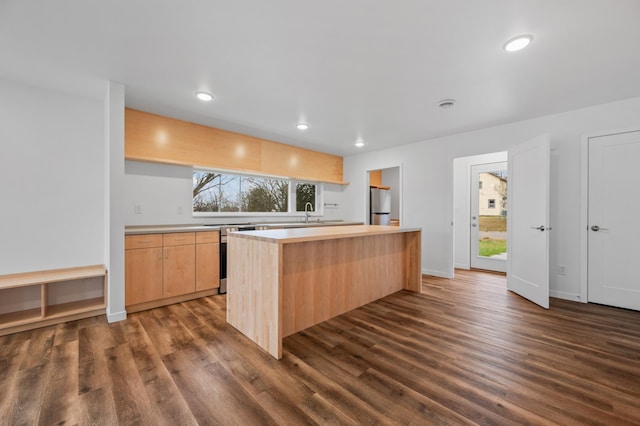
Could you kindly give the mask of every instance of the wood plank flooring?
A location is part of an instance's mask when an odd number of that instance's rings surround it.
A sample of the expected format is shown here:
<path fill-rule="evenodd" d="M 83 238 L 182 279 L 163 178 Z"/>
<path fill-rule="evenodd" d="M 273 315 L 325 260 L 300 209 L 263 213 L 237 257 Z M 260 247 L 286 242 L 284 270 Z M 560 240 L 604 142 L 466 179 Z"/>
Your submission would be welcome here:
<path fill-rule="evenodd" d="M 458 271 L 456 280 L 424 277 L 422 295 L 402 291 L 286 338 L 281 361 L 271 358 L 225 322 L 225 296 L 213 296 L 130 315 L 126 321 L 110 324 L 100 317 L 0 337 L 0 424 L 185 425 L 439 424 L 511 425 L 515 424 L 640 425 L 640 312 L 553 299 L 548 312 L 505 290 L 505 276 L 481 272 Z"/>

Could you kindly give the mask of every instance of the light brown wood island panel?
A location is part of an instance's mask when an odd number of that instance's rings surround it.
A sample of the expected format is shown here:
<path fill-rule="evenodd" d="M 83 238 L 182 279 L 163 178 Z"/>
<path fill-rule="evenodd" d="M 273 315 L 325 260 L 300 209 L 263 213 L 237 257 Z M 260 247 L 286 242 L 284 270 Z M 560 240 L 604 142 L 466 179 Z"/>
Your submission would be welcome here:
<path fill-rule="evenodd" d="M 386 226 L 344 226 L 338 227 L 289 229 L 283 230 L 253 231 L 229 234 L 228 239 L 229 260 L 227 298 L 227 321 L 276 358 L 282 355 L 282 338 L 363 305 L 401 290 L 420 292 L 421 230 Z"/>

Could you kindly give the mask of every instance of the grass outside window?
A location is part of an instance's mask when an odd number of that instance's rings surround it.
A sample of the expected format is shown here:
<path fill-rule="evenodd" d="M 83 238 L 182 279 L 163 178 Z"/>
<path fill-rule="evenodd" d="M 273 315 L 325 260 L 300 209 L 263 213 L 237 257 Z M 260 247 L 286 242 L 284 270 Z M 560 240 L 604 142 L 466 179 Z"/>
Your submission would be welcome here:
<path fill-rule="evenodd" d="M 479 256 L 483 256 L 487 257 L 507 252 L 507 244 L 506 240 L 502 239 L 494 239 L 486 238 L 480 240 L 478 250 Z"/>

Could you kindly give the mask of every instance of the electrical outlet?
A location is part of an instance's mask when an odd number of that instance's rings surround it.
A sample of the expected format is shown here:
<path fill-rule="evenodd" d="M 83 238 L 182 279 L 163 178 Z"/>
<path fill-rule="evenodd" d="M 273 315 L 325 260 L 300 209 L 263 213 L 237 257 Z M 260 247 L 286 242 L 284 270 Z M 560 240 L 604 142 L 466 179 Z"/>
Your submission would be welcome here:
<path fill-rule="evenodd" d="M 177 206 L 177 214 L 183 214 L 183 210 L 182 206 Z"/>
<path fill-rule="evenodd" d="M 137 214 L 142 214 L 142 209 L 141 205 L 135 205 L 134 208 L 134 213 Z"/>
<path fill-rule="evenodd" d="M 567 273 L 566 269 L 566 265 L 558 265 L 557 270 L 558 275 L 566 275 Z"/>

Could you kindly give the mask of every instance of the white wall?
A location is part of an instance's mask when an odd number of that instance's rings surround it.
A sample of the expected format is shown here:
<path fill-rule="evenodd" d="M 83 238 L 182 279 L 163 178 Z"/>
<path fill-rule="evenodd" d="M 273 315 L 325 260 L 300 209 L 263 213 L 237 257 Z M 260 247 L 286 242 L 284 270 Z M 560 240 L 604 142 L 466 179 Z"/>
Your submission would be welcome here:
<path fill-rule="evenodd" d="M 279 222 L 304 221 L 304 212 L 291 216 L 232 216 L 212 218 L 192 217 L 192 167 L 177 166 L 131 161 L 125 161 L 125 177 L 124 206 L 125 222 L 127 226 L 140 225 L 163 225 L 176 224 L 219 223 L 281 221 Z M 314 218 L 320 217 L 324 220 L 343 219 L 344 187 L 340 185 L 328 184 L 323 184 L 324 207 L 322 215 L 316 214 Z M 140 205 L 140 214 L 135 213 L 135 205 Z M 182 214 L 178 213 L 178 207 L 182 208 Z"/>
<path fill-rule="evenodd" d="M 105 206 L 104 115 L 102 102 L 0 80 L 0 274 L 79 266 L 105 263 Z"/>
<path fill-rule="evenodd" d="M 421 227 L 423 231 L 422 252 L 422 269 L 424 273 L 448 277 L 453 270 L 453 202 L 453 158 L 503 151 L 542 133 L 549 133 L 551 138 L 551 220 L 550 275 L 552 296 L 579 300 L 580 288 L 580 193 L 581 189 L 580 168 L 581 136 L 586 133 L 624 128 L 640 124 L 640 97 L 593 107 L 421 142 L 345 158 L 345 181 L 352 182 L 345 190 L 345 219 L 360 220 L 365 216 L 366 171 L 402 164 L 404 227 Z M 558 264 L 567 265 L 567 275 L 561 276 L 555 273 Z M 440 209 L 432 209 L 434 205 L 444 206 Z"/>
<path fill-rule="evenodd" d="M 107 317 L 109 322 L 126 319 L 125 302 L 125 273 L 124 230 L 125 226 L 124 213 L 124 113 L 125 93 L 124 86 L 110 81 L 107 88 L 104 105 L 104 111 L 105 133 L 104 137 L 106 173 L 105 178 L 105 211 L 107 218 L 105 225 L 106 262 L 109 272 L 109 279 L 107 311 Z"/>

